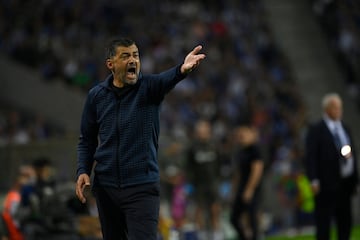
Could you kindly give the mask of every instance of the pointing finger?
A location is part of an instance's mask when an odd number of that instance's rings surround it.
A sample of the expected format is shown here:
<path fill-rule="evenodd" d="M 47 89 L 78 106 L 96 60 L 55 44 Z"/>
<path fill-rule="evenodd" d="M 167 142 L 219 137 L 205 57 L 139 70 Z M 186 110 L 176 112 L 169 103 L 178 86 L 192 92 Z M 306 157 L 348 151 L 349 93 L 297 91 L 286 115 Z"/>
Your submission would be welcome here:
<path fill-rule="evenodd" d="M 194 54 L 194 55 L 200 52 L 202 48 L 202 47 L 203 46 L 199 45 L 197 46 L 193 49 L 192 54 Z"/>

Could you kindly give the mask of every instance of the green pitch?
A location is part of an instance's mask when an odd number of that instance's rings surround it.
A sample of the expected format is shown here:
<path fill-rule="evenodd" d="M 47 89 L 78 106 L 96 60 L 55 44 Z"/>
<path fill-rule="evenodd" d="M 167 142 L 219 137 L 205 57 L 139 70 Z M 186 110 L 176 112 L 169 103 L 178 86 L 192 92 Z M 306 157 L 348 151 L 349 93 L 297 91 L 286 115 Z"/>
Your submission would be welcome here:
<path fill-rule="evenodd" d="M 312 235 L 302 235 L 300 236 L 280 236 L 266 237 L 266 240 L 315 240 L 315 237 Z M 352 234 L 350 239 L 353 240 L 359 240 L 360 238 L 360 226 L 358 226 L 353 229 Z M 336 232 L 334 231 L 333 230 L 331 240 L 336 240 Z"/>

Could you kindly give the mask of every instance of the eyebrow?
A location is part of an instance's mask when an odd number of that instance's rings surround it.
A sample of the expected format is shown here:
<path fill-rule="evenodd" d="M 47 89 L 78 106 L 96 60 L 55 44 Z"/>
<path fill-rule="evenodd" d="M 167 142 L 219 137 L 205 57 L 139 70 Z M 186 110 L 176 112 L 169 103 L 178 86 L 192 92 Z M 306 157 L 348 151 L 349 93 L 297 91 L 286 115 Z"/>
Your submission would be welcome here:
<path fill-rule="evenodd" d="M 139 51 L 135 51 L 131 53 L 129 52 L 124 52 L 120 53 L 120 55 L 124 55 L 137 54 L 139 53 Z"/>
<path fill-rule="evenodd" d="M 139 53 L 139 51 L 127 52 L 126 51 L 119 54 L 130 54 Z"/>

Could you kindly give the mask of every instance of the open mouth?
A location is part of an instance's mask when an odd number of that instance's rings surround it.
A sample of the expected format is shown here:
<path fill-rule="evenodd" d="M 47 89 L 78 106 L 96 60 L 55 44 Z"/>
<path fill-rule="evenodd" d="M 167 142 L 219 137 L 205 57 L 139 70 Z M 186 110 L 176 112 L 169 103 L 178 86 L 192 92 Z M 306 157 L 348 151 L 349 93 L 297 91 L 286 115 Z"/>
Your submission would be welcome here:
<path fill-rule="evenodd" d="M 135 74 L 136 72 L 136 68 L 135 67 L 132 67 L 128 68 L 128 73 L 130 73 Z"/>
<path fill-rule="evenodd" d="M 136 67 L 129 67 L 127 70 L 127 75 L 131 77 L 135 77 L 136 75 Z"/>

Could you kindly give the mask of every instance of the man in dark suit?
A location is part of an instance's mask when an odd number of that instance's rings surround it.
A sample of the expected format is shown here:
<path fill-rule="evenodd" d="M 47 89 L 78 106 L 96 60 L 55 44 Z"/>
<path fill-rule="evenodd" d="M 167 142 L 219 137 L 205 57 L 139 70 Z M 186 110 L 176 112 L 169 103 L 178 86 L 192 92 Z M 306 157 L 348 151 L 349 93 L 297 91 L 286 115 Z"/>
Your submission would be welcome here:
<path fill-rule="evenodd" d="M 350 131 L 342 121 L 342 101 L 339 95 L 335 93 L 331 93 L 324 96 L 322 101 L 323 113 L 323 118 L 319 121 L 309 127 L 306 139 L 306 146 L 305 163 L 307 174 L 312 184 L 312 188 L 315 196 L 315 208 L 316 240 L 330 240 L 330 229 L 333 219 L 336 224 L 338 240 L 349 240 L 352 226 L 352 197 L 356 191 L 358 181 L 357 164 L 356 155 L 353 147 L 354 145 Z"/>

